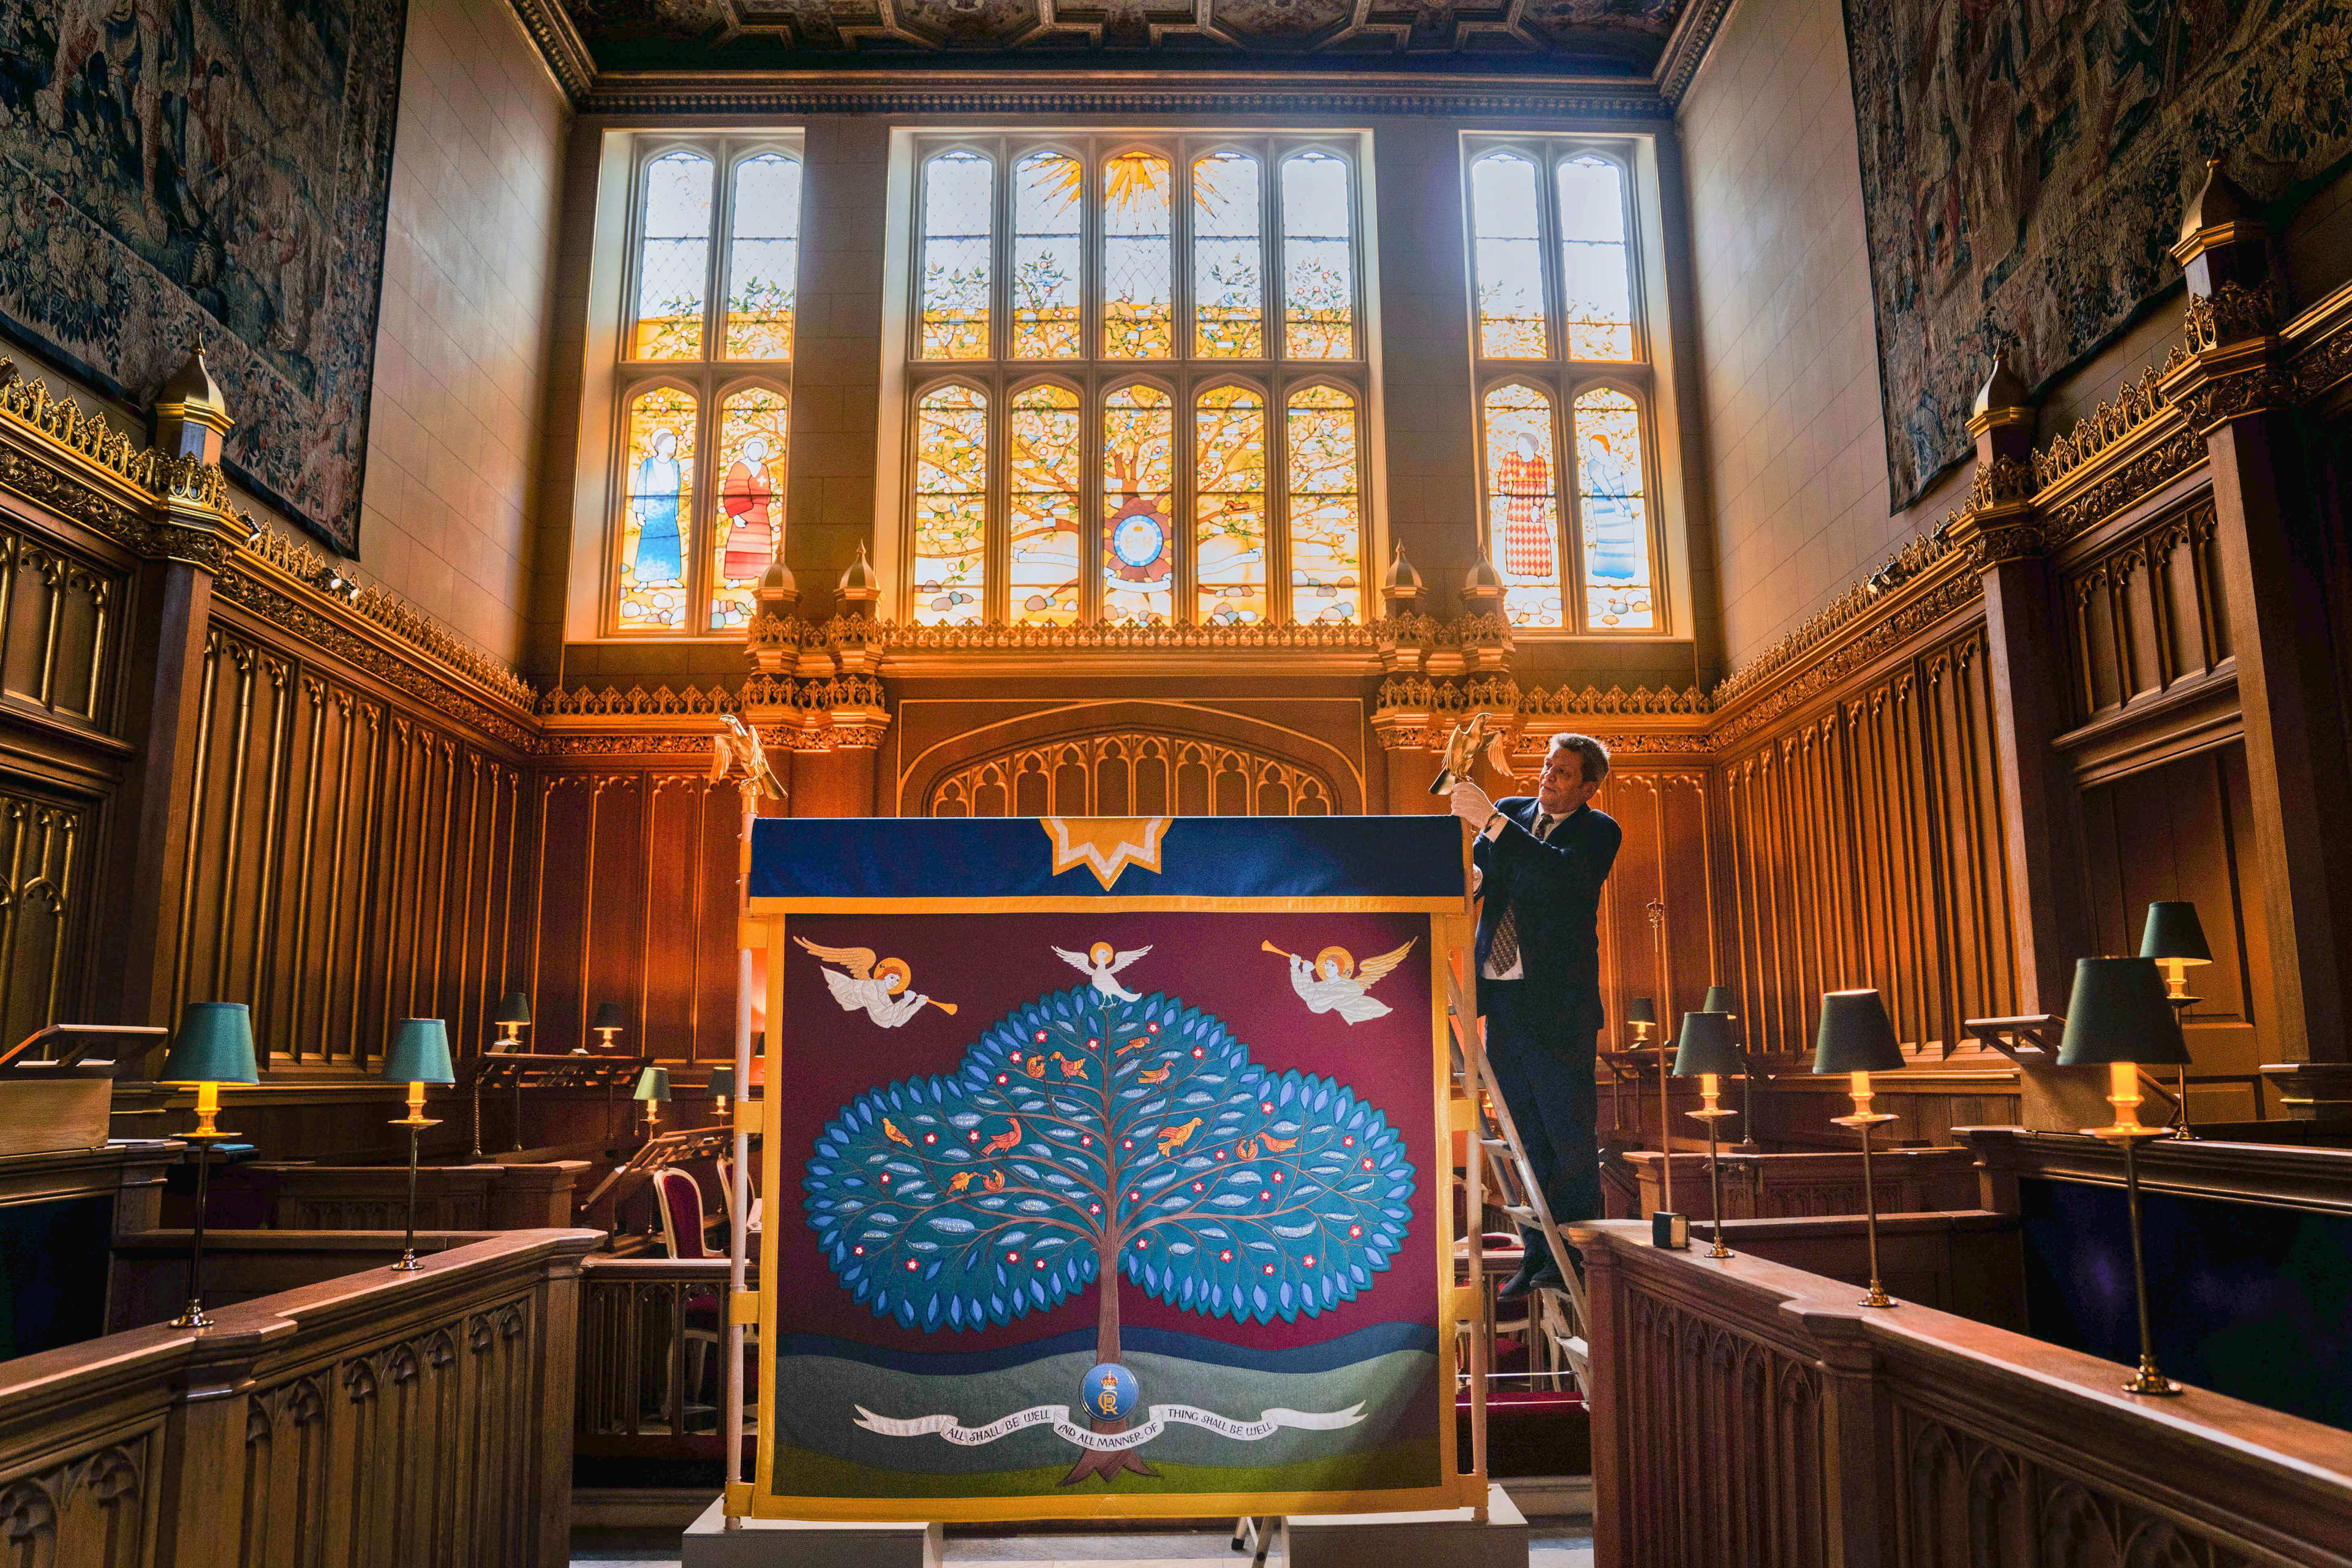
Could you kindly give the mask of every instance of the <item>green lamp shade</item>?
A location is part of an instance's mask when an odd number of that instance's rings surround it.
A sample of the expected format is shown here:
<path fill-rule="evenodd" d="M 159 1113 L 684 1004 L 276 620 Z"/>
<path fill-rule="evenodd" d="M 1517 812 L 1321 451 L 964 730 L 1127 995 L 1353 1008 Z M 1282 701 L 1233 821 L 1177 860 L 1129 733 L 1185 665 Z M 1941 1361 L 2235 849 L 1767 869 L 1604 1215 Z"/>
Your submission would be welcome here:
<path fill-rule="evenodd" d="M 1728 1013 L 1696 1011 L 1685 1013 L 1673 1071 L 1676 1077 L 1706 1074 L 1738 1075 L 1744 1070 L 1743 1060 L 1732 1038 Z"/>
<path fill-rule="evenodd" d="M 1729 987 L 1719 984 L 1710 984 L 1706 991 L 1701 1012 L 1724 1015 L 1727 1018 L 1737 1019 L 1737 1000 Z"/>
<path fill-rule="evenodd" d="M 184 1005 L 179 1032 L 174 1037 L 159 1077 L 163 1082 L 257 1084 L 258 1077 L 249 1005 L 240 1003 L 198 1002 Z"/>
<path fill-rule="evenodd" d="M 405 1018 L 400 1021 L 384 1060 L 383 1076 L 389 1080 L 442 1085 L 453 1084 L 455 1077 L 445 1020 L 435 1018 Z"/>
<path fill-rule="evenodd" d="M 2152 901 L 2148 907 L 2139 957 L 2146 959 L 2169 959 L 2193 963 L 2211 963 L 2211 955 L 2193 902 L 2185 900 Z"/>
<path fill-rule="evenodd" d="M 2167 1000 L 2165 984 L 2154 960 L 2144 957 L 2099 957 L 2079 959 L 2057 1064 L 2063 1067 L 2122 1063 L 2181 1066 L 2191 1061 L 2174 1009 Z"/>
<path fill-rule="evenodd" d="M 495 1025 L 528 1026 L 532 1022 L 529 998 L 524 992 L 519 990 L 506 994 L 490 1021 Z"/>
<path fill-rule="evenodd" d="M 1626 1006 L 1625 1020 L 1630 1023 L 1656 1024 L 1658 1020 L 1653 998 L 1645 996 L 1633 998 Z"/>
<path fill-rule="evenodd" d="M 656 1067 L 649 1067 L 644 1069 L 633 1093 L 633 1098 L 642 1100 L 667 1101 L 672 1098 L 668 1069 Z"/>
<path fill-rule="evenodd" d="M 1813 1073 L 1820 1074 L 1897 1071 L 1906 1066 L 1880 993 L 1872 989 L 1832 991 L 1823 995 Z"/>
<path fill-rule="evenodd" d="M 716 1067 L 710 1070 L 709 1079 L 709 1093 L 715 1097 L 733 1097 L 737 1093 L 735 1069 L 731 1067 Z"/>
<path fill-rule="evenodd" d="M 620 1004 L 607 1002 L 598 1005 L 590 1026 L 593 1031 L 618 1031 L 627 1026 L 625 1010 Z"/>

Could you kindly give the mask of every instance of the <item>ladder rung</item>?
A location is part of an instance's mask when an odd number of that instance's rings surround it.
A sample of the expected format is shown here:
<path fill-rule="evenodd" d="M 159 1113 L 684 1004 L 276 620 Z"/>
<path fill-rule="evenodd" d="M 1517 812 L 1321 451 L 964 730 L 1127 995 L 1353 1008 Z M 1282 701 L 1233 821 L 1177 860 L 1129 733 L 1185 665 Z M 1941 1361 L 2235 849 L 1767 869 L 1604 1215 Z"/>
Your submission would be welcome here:
<path fill-rule="evenodd" d="M 1538 1220 L 1537 1213 L 1532 1206 L 1505 1205 L 1502 1211 L 1513 1218 L 1532 1223 Z"/>
<path fill-rule="evenodd" d="M 1505 1139 L 1486 1137 L 1482 1136 L 1478 1141 L 1483 1147 L 1490 1150 L 1515 1152 Z"/>

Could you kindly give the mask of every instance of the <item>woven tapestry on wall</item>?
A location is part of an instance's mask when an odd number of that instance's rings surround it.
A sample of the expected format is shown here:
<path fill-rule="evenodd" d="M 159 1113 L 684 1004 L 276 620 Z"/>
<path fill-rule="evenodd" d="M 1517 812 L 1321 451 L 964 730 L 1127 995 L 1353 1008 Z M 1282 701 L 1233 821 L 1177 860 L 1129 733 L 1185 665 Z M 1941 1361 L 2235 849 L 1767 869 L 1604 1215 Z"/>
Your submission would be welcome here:
<path fill-rule="evenodd" d="M 2221 156 L 2231 175 L 2264 200 L 2292 194 L 2352 153 L 2352 24 L 2339 0 L 2039 0 L 2027 5 L 1959 5 L 1942 0 L 1846 0 L 1845 10 L 1876 307 L 1892 503 L 1903 507 L 1970 448 L 1964 423 L 1995 353 L 2008 347 L 2029 385 L 2051 380 L 2126 326 L 2179 272 L 2166 252 L 2209 156 Z"/>
<path fill-rule="evenodd" d="M 120 396 L 148 403 L 199 334 L 236 421 L 226 454 L 236 479 L 342 551 L 355 554 L 406 0 L 22 0 L 0 22 L 0 314 L 9 329 Z"/>

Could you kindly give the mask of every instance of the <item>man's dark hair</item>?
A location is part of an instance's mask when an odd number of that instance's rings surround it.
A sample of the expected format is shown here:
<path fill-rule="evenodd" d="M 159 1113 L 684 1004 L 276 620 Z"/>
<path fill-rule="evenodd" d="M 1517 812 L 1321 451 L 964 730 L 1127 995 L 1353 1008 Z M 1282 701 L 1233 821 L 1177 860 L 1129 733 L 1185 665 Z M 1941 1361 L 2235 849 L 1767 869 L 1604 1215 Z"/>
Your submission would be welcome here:
<path fill-rule="evenodd" d="M 1580 733 L 1560 732 L 1550 737 L 1549 752 L 1571 751 L 1579 757 L 1582 770 L 1582 782 L 1597 783 L 1605 778 L 1611 767 L 1610 752 L 1599 740 Z"/>

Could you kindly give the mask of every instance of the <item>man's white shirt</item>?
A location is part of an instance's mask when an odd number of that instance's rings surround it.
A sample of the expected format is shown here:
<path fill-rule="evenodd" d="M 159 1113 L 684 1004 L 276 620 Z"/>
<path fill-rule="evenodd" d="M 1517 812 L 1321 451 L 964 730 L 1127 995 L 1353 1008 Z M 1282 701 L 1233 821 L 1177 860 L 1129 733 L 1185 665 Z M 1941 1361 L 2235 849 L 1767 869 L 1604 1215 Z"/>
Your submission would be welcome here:
<path fill-rule="evenodd" d="M 1490 955 L 1481 973 L 1483 979 L 1493 981 L 1511 981 L 1524 978 L 1524 948 L 1513 955 L 1508 968 L 1497 970 Z M 1532 833 L 1538 842 L 1546 841 L 1549 831 L 1564 818 L 1539 812 Z M 1483 835 L 1490 843 L 1495 841 L 1512 822 L 1498 807 Z"/>

